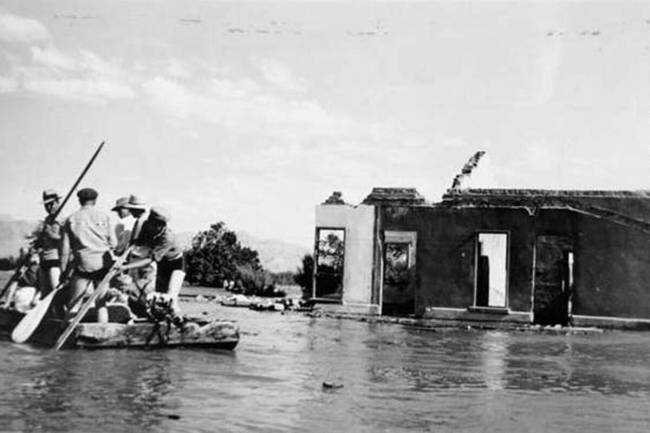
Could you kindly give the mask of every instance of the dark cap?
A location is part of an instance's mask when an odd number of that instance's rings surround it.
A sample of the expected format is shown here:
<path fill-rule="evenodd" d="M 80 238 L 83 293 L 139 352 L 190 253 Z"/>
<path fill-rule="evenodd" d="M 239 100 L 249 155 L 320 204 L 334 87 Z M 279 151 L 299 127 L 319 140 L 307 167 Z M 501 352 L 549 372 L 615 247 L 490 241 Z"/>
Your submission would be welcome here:
<path fill-rule="evenodd" d="M 56 200 L 58 200 L 62 197 L 58 195 L 58 193 L 53 189 L 47 189 L 43 191 L 42 196 L 43 204 L 46 204 Z"/>
<path fill-rule="evenodd" d="M 149 214 L 149 219 L 154 220 L 155 220 L 167 223 L 170 220 L 171 216 L 167 210 L 163 208 L 159 207 L 152 207 Z"/>
<path fill-rule="evenodd" d="M 97 191 L 91 188 L 83 188 L 77 192 L 77 197 L 78 195 L 79 200 L 84 201 L 94 200 L 97 199 L 98 195 Z"/>

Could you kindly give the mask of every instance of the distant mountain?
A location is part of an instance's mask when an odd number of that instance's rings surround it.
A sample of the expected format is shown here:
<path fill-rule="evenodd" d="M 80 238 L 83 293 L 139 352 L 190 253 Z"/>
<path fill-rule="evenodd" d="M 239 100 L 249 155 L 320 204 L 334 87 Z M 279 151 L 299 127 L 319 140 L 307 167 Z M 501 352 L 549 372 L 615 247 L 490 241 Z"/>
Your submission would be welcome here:
<path fill-rule="evenodd" d="M 301 246 L 276 239 L 260 239 L 246 232 L 238 231 L 236 235 L 241 244 L 255 250 L 259 253 L 260 260 L 264 269 L 272 272 L 295 271 L 301 264 L 302 259 L 304 255 L 310 253 L 308 249 Z M 176 234 L 177 241 L 185 248 L 190 248 L 194 233 L 188 232 L 181 232 Z"/>
<path fill-rule="evenodd" d="M 27 245 L 26 237 L 35 229 L 39 222 L 31 221 L 19 220 L 6 215 L 0 214 L 0 257 L 18 256 L 20 248 Z"/>
<path fill-rule="evenodd" d="M 245 232 L 236 232 L 237 236 L 241 243 L 257 251 L 258 251 L 262 265 L 265 269 L 274 272 L 290 271 L 295 272 L 300 265 L 305 254 L 312 253 L 308 249 L 302 246 L 290 243 L 277 239 L 259 239 Z"/>

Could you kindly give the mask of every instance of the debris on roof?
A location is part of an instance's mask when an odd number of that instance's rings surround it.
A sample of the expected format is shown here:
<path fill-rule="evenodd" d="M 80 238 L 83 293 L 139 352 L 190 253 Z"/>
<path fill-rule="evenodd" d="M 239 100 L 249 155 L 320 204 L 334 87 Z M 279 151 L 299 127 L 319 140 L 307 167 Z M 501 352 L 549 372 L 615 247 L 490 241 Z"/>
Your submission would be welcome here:
<path fill-rule="evenodd" d="M 375 205 L 380 205 L 384 204 L 400 206 L 404 206 L 425 204 L 425 198 L 414 188 L 395 188 L 375 187 L 367 197 L 363 200 L 362 204 Z"/>
<path fill-rule="evenodd" d="M 344 200 L 342 198 L 342 192 L 340 191 L 334 191 L 325 201 L 323 204 L 326 205 L 344 205 L 346 204 Z"/>

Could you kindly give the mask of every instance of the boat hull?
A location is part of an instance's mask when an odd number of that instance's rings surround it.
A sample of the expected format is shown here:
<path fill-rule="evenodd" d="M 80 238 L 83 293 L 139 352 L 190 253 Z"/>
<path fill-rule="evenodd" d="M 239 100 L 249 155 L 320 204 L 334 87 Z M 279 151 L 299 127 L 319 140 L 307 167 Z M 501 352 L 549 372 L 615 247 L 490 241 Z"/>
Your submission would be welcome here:
<path fill-rule="evenodd" d="M 100 349 L 105 348 L 149 348 L 172 347 L 191 347 L 214 348 L 228 350 L 234 349 L 239 340 L 239 329 L 233 322 L 216 320 L 210 321 L 199 319 L 190 319 L 182 328 L 163 322 L 156 323 L 147 321 L 128 324 L 120 323 L 96 323 L 82 322 L 75 329 L 64 346 L 66 348 Z M 50 347 L 54 345 L 68 323 L 61 320 L 45 318 L 28 341 L 30 343 Z M 14 310 L 0 309 L 0 335 L 7 339 L 12 330 L 25 314 Z"/>

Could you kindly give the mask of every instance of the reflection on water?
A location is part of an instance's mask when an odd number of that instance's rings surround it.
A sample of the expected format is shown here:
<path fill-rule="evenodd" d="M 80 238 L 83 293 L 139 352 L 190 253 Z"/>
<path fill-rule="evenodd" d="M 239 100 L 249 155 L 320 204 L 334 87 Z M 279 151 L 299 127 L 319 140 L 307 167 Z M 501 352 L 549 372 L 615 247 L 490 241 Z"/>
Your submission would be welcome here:
<path fill-rule="evenodd" d="M 492 331 L 441 330 L 435 333 L 393 325 L 310 318 L 295 314 L 282 315 L 188 304 L 188 308 L 209 308 L 219 316 L 239 320 L 243 338 L 235 353 L 204 350 L 159 350 L 65 351 L 56 353 L 0 342 L 0 420 L 7 431 L 129 431 L 138 432 L 207 431 L 317 431 L 375 431 L 650 431 L 650 379 L 650 334 L 641 333 L 610 333 L 591 335 L 556 336 Z M 335 381 L 345 385 L 339 390 L 323 390 L 322 381 Z"/>

